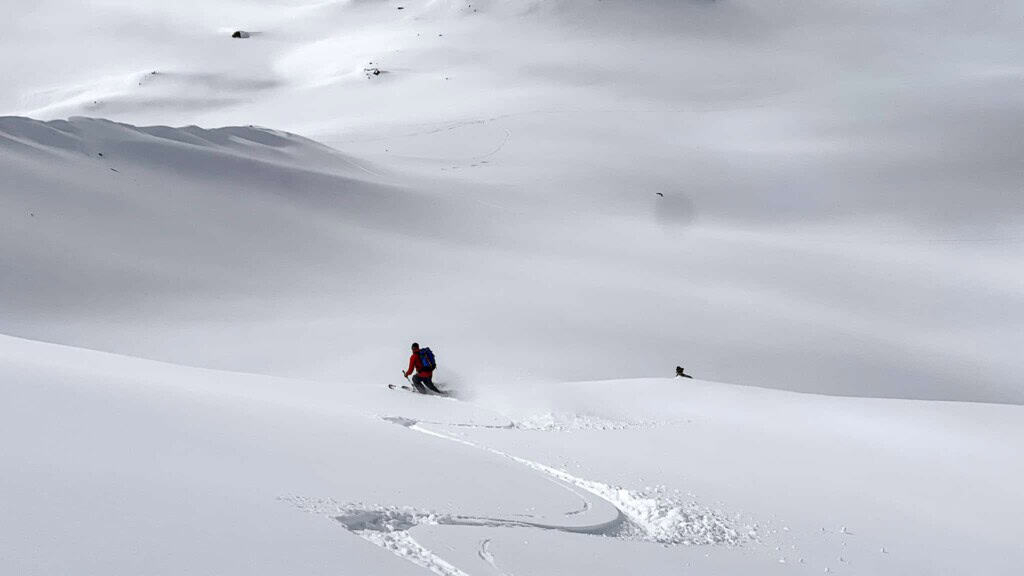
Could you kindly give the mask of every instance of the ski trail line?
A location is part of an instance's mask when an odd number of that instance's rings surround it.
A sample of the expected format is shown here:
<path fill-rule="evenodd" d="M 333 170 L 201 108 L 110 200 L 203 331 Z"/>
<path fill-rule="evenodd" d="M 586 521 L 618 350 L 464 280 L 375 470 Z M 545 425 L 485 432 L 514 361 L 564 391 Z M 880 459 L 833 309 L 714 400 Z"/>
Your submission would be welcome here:
<path fill-rule="evenodd" d="M 412 537 L 407 531 L 383 532 L 371 530 L 356 532 L 365 539 L 395 554 L 429 570 L 440 576 L 471 576 L 457 568 L 418 543 Z"/>
<path fill-rule="evenodd" d="M 483 560 L 502 576 L 513 576 L 513 575 L 502 570 L 497 566 L 496 561 L 490 550 L 491 539 L 487 538 L 482 540 L 479 545 L 478 556 Z"/>
<path fill-rule="evenodd" d="M 407 420 L 403 425 L 417 432 L 473 447 L 514 461 L 558 481 L 579 496 L 580 494 L 568 487 L 574 486 L 607 503 L 619 512 L 626 520 L 625 532 L 635 538 L 665 544 L 725 544 L 738 545 L 755 536 L 752 530 L 743 535 L 731 526 L 732 522 L 719 513 L 690 504 L 684 503 L 666 494 L 647 494 L 580 478 L 558 469 L 492 448 L 425 428 L 419 422 L 409 425 Z"/>
<path fill-rule="evenodd" d="M 666 545 L 740 545 L 757 538 L 756 527 L 747 527 L 742 532 L 733 526 L 738 520 L 667 493 L 663 489 L 652 491 L 635 491 L 577 477 L 559 469 L 486 446 L 429 429 L 415 419 L 393 416 L 381 419 L 419 433 L 474 448 L 515 462 L 536 472 L 579 498 L 583 506 L 564 513 L 564 517 L 585 517 L 596 512 L 593 504 L 598 503 L 615 512 L 613 518 L 560 524 L 517 519 L 471 516 L 435 512 L 395 506 L 368 506 L 358 503 L 341 504 L 331 499 L 306 498 L 297 496 L 279 498 L 305 511 L 326 516 L 340 523 L 352 533 L 400 557 L 441 576 L 470 576 L 417 542 L 409 532 L 414 526 L 469 526 L 495 528 L 530 528 L 644 541 Z M 510 576 L 498 567 L 490 549 L 491 539 L 480 541 L 477 556 L 503 576 Z"/>

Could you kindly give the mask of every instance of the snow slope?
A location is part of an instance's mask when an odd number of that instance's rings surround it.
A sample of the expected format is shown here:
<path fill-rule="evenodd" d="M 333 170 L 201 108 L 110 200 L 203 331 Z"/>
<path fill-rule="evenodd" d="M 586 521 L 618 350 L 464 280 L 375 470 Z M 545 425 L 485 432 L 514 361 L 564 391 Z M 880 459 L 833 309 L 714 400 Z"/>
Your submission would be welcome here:
<path fill-rule="evenodd" d="M 1019 329 L 1024 319 L 1019 190 L 1021 101 L 1019 2 L 993 2 L 984 11 L 960 4 L 652 1 L 638 5 L 617 0 L 478 1 L 387 1 L 189 2 L 48 0 L 14 8 L 0 35 L 0 112 L 51 120 L 79 114 L 143 125 L 267 126 L 307 136 L 345 152 L 331 160 L 304 141 L 266 147 L 261 135 L 233 129 L 248 145 L 199 143 L 188 131 L 118 129 L 82 120 L 78 137 L 41 143 L 62 153 L 58 171 L 52 155 L 2 143 L 4 298 L 4 333 L 202 366 L 319 378 L 367 379 L 394 372 L 395 355 L 415 339 L 432 342 L 462 379 L 587 379 L 669 374 L 677 363 L 714 380 L 841 394 L 1022 403 Z M 15 137 L 31 140 L 38 129 L 4 120 Z M 74 189 L 84 211 L 55 212 Z M 494 365 L 498 346 L 518 358 L 513 367 Z M 39 242 L 59 231 L 62 245 L 45 247 Z M 229 38 L 236 28 L 254 33 L 246 40 Z M 428 251 L 431 265 L 418 264 L 418 250 Z M 370 63 L 387 73 L 366 77 Z"/>
<path fill-rule="evenodd" d="M 1022 559 L 1015 533 L 1024 504 L 1019 488 L 1024 420 L 1019 406 L 824 397 L 700 382 L 662 379 L 550 385 L 548 400 L 521 387 L 514 399 L 484 396 L 474 403 L 388 391 L 379 385 L 319 383 L 195 369 L 6 337 L 0 339 L 0 420 L 3 424 L 2 492 L 5 512 L 0 549 L 5 572 L 21 574 L 272 574 L 287 573 L 486 574 L 758 573 L 763 574 L 1014 574 Z M 514 423 L 547 415 L 563 419 L 600 424 L 527 430 Z"/>
<path fill-rule="evenodd" d="M 10 2 L 0 33 L 0 181 L 0 572 L 14 574 L 403 574 L 475 575 L 645 574 L 1017 574 L 1024 557 L 1016 537 L 1022 514 L 1024 287 L 1020 121 L 1024 116 L 1020 3 L 824 2 L 553 0 L 280 0 Z M 435 349 L 448 399 L 391 391 L 413 339 Z M 678 363 L 703 380 L 664 379 Z"/>
<path fill-rule="evenodd" d="M 967 246 L 889 243 L 875 239 L 821 243 L 840 232 L 834 229 L 783 232 L 745 229 L 709 223 L 676 228 L 661 221 L 606 214 L 581 206 L 570 212 L 504 196 L 490 200 L 491 187 L 411 176 L 335 152 L 300 137 L 258 128 L 141 128 L 82 118 L 51 123 L 10 117 L 0 121 L 1 165 L 6 178 L 2 216 L 2 327 L 9 334 L 210 367 L 317 378 L 378 379 L 402 366 L 409 339 L 428 341 L 442 356 L 448 380 L 500 385 L 511 378 L 573 379 L 668 372 L 679 362 L 698 372 L 764 376 L 760 384 L 854 394 L 983 400 L 1020 401 L 1017 254 Z M 521 360 L 497 363 L 496 350 Z M 615 363 L 594 362 L 594 357 L 615 357 Z"/>

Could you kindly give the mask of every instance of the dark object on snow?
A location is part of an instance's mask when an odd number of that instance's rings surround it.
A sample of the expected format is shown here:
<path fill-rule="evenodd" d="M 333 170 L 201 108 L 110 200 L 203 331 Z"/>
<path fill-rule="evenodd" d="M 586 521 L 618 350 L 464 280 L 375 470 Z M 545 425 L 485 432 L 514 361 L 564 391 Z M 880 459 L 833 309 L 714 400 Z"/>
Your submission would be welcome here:
<path fill-rule="evenodd" d="M 373 76 L 378 76 L 387 72 L 383 71 L 376 67 L 367 67 L 369 68 L 364 68 L 364 72 L 367 78 L 371 78 Z"/>
<path fill-rule="evenodd" d="M 240 39 L 250 38 L 250 33 L 240 30 L 238 30 L 233 33 L 231 37 L 233 38 Z"/>
<path fill-rule="evenodd" d="M 661 192 L 656 192 L 656 196 L 657 195 L 660 197 L 664 197 L 664 194 Z"/>
<path fill-rule="evenodd" d="M 692 380 L 692 376 L 685 374 L 684 369 L 683 367 L 677 365 L 676 370 L 676 377 L 691 378 Z"/>
<path fill-rule="evenodd" d="M 412 378 L 412 382 L 418 392 L 426 394 L 428 389 L 433 392 L 439 394 L 443 394 L 443 392 L 434 385 L 431 377 L 422 377 L 418 375 L 414 375 Z"/>
<path fill-rule="evenodd" d="M 430 351 L 430 348 L 419 348 L 420 362 L 420 367 L 429 372 L 432 372 L 437 369 L 437 361 L 434 357 L 434 353 Z"/>

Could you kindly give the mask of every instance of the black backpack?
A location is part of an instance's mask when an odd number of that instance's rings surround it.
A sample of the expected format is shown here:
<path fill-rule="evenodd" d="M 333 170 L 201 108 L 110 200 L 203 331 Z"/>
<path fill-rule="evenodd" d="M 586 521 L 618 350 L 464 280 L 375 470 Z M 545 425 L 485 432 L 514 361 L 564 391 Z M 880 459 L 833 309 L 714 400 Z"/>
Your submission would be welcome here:
<path fill-rule="evenodd" d="M 421 348 L 418 353 L 420 362 L 421 370 L 431 372 L 437 368 L 434 353 L 428 348 Z"/>

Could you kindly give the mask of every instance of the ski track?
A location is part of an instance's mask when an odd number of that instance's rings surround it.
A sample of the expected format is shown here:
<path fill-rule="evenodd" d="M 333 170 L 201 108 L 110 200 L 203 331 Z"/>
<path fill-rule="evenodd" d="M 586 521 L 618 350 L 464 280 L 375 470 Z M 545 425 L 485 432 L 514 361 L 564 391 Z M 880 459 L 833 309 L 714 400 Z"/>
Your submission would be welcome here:
<path fill-rule="evenodd" d="M 567 414 L 545 413 L 524 418 L 520 420 L 511 420 L 506 425 L 447 422 L 420 420 L 418 423 L 461 428 L 472 428 L 551 432 L 602 431 L 613 431 L 637 429 L 649 429 L 657 427 L 690 423 L 690 420 L 665 420 L 661 421 L 651 420 L 632 421 L 614 420 L 596 416 L 583 416 L 576 414 Z M 393 422 L 399 417 L 382 417 L 382 419 Z"/>
<path fill-rule="evenodd" d="M 631 421 L 615 420 L 593 415 L 568 414 L 551 412 L 527 417 L 510 423 L 509 428 L 530 431 L 557 432 L 592 431 L 612 431 L 634 429 L 646 429 L 669 425 L 685 423 L 681 421 L 659 421 L 649 420 Z"/>
<path fill-rule="evenodd" d="M 352 533 L 402 558 L 442 576 L 459 576 L 467 574 L 417 542 L 410 533 L 411 528 L 418 526 L 467 526 L 497 528 L 530 528 L 561 531 L 572 533 L 616 535 L 623 519 L 620 515 L 610 522 L 578 527 L 569 527 L 519 520 L 497 518 L 440 514 L 408 507 L 372 506 L 357 503 L 343 504 L 331 499 L 292 496 L 279 498 L 304 511 L 328 517 L 340 523 Z M 481 554 L 482 558 L 497 569 L 492 556 Z"/>
<path fill-rule="evenodd" d="M 511 574 L 506 572 L 499 568 L 493 555 L 490 550 L 491 539 L 482 539 L 479 545 L 478 556 L 502 576 L 514 576 Z"/>
<path fill-rule="evenodd" d="M 418 432 L 474 447 L 512 460 L 569 486 L 574 486 L 612 505 L 627 521 L 629 535 L 642 540 L 671 545 L 730 544 L 735 545 L 755 536 L 752 530 L 742 536 L 722 514 L 699 506 L 693 503 L 687 503 L 659 488 L 652 492 L 642 492 L 609 485 L 576 477 L 562 470 L 425 428 L 418 423 L 408 425 L 407 419 L 403 425 Z M 570 489 L 575 494 L 580 494 Z"/>
<path fill-rule="evenodd" d="M 352 533 L 412 563 L 427 569 L 440 576 L 470 576 L 417 542 L 408 531 L 413 527 L 420 525 L 436 525 L 454 523 L 441 516 L 407 507 L 370 507 L 359 504 L 342 504 L 332 499 L 292 496 L 280 498 L 304 511 L 329 517 L 339 522 Z"/>
<path fill-rule="evenodd" d="M 355 532 L 365 539 L 395 554 L 429 570 L 441 576 L 469 576 L 469 574 L 457 568 L 421 545 L 412 538 L 408 531 L 401 531 L 387 532 L 371 530 Z"/>
<path fill-rule="evenodd" d="M 305 511 L 329 517 L 341 523 L 349 531 L 398 556 L 441 576 L 470 576 L 419 543 L 409 534 L 412 527 L 423 525 L 471 526 L 501 528 L 530 528 L 640 540 L 665 545 L 739 545 L 757 539 L 756 527 L 748 527 L 742 531 L 734 527 L 735 520 L 715 511 L 681 499 L 660 487 L 652 491 L 635 491 L 577 477 L 558 469 L 495 449 L 426 428 L 417 420 L 399 416 L 389 416 L 382 419 L 419 433 L 468 446 L 509 459 L 535 471 L 580 498 L 583 506 L 565 513 L 566 517 L 584 515 L 594 508 L 586 495 L 600 499 L 617 511 L 613 519 L 593 524 L 561 525 L 513 519 L 455 515 L 395 506 L 369 506 L 358 503 L 341 504 L 332 499 L 309 498 L 297 496 L 280 498 Z M 478 556 L 502 575 L 490 550 L 490 538 L 480 542 Z"/>

